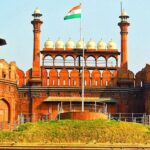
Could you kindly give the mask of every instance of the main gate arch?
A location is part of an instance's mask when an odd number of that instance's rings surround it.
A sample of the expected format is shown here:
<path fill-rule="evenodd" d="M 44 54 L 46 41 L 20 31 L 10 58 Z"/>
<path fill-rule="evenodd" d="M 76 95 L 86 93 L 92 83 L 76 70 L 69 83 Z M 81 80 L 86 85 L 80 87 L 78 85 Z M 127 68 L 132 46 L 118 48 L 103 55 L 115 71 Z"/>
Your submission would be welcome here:
<path fill-rule="evenodd" d="M 4 99 L 0 99 L 0 122 L 5 122 L 9 123 L 10 121 L 10 107 L 9 103 L 5 100 Z"/>

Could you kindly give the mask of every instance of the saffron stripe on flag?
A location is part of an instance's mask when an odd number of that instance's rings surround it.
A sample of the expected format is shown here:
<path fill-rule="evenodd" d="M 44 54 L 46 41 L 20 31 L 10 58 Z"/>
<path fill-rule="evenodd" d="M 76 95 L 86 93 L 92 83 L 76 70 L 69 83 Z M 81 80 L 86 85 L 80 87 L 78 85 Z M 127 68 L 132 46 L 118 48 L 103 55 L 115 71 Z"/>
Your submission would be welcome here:
<path fill-rule="evenodd" d="M 73 11 L 74 10 L 81 9 L 81 5 L 76 5 L 78 6 L 74 6 L 72 9 L 71 8 L 69 12 Z"/>
<path fill-rule="evenodd" d="M 81 5 L 76 5 L 78 6 L 74 6 L 72 9 L 71 8 L 67 14 L 64 18 L 64 20 L 73 19 L 77 18 L 81 18 Z"/>

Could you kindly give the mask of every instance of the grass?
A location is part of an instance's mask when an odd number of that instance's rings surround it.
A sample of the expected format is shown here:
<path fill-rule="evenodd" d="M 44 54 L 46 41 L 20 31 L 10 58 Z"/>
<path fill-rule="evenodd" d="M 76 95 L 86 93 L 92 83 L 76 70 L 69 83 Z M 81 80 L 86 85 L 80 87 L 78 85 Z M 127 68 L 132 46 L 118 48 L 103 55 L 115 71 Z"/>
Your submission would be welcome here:
<path fill-rule="evenodd" d="M 35 123 L 27 123 L 20 126 L 14 131 L 10 132 L 0 132 L 0 143 L 8 142 L 23 143 L 54 143 L 52 144 L 59 143 L 89 143 L 93 144 L 100 143 L 111 143 L 109 144 L 118 143 L 129 143 L 134 144 L 138 143 L 145 144 L 145 143 L 150 144 L 150 127 L 135 123 L 130 123 L 117 121 L 99 120 L 86 121 L 74 120 L 62 120 L 60 121 L 39 122 Z"/>

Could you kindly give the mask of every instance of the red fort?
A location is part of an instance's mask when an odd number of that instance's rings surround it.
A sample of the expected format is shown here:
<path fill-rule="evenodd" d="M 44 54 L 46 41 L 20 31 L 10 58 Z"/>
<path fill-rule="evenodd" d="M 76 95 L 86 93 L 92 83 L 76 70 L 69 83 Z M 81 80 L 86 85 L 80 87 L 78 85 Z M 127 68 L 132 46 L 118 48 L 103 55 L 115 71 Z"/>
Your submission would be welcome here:
<path fill-rule="evenodd" d="M 32 68 L 25 72 L 18 68 L 15 62 L 7 62 L 3 59 L 0 60 L 0 123 L 4 122 L 7 124 L 13 124 L 22 117 L 24 122 L 29 121 L 37 121 L 43 119 L 50 119 L 50 120 L 58 118 L 58 114 L 61 112 L 81 112 L 82 94 L 82 83 L 84 83 L 84 109 L 85 113 L 91 112 L 110 113 L 143 113 L 150 114 L 150 65 L 147 64 L 142 70 L 135 74 L 128 69 L 128 28 L 131 24 L 127 21 L 129 17 L 125 11 L 122 11 L 118 25 L 120 29 L 120 37 L 121 43 L 120 50 L 118 50 L 113 40 L 112 40 L 107 44 L 101 39 L 97 44 L 91 39 L 86 43 L 80 39 L 76 44 L 70 39 L 65 43 L 59 38 L 54 44 L 49 38 L 44 44 L 44 48 L 40 51 L 40 42 L 41 26 L 43 23 L 40 18 L 42 15 L 39 9 L 36 9 L 33 14 L 33 19 L 31 23 L 33 26 L 33 59 Z M 83 48 L 85 52 L 84 59 L 82 54 Z M 81 69 L 84 61 L 84 71 Z M 84 74 L 84 79 L 82 78 L 83 72 Z M 118 60 L 120 57 L 120 65 Z"/>

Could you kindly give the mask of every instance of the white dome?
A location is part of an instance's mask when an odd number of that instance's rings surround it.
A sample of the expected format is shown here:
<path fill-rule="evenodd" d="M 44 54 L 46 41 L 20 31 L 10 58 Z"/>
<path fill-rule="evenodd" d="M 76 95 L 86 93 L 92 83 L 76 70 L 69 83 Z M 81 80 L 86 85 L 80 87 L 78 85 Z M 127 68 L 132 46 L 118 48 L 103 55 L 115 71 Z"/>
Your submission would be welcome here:
<path fill-rule="evenodd" d="M 94 41 L 91 39 L 90 39 L 87 44 L 87 46 L 86 44 L 87 49 L 95 49 L 96 48 L 96 44 L 95 41 Z"/>
<path fill-rule="evenodd" d="M 75 43 L 70 39 L 72 38 L 69 38 L 68 41 L 67 40 L 65 47 L 66 45 L 66 49 L 73 49 L 75 47 Z"/>
<path fill-rule="evenodd" d="M 124 8 L 121 13 L 121 16 L 128 16 L 127 12 L 126 12 Z"/>
<path fill-rule="evenodd" d="M 84 47 L 84 41 L 80 39 L 76 44 L 76 48 L 79 49 L 83 49 Z"/>
<path fill-rule="evenodd" d="M 37 8 L 34 10 L 34 14 L 41 14 L 41 12 L 39 8 Z"/>
<path fill-rule="evenodd" d="M 64 49 L 64 42 L 59 38 L 58 38 L 55 44 L 55 48 L 57 49 L 61 48 L 59 49 Z"/>
<path fill-rule="evenodd" d="M 117 49 L 116 43 L 111 39 L 107 46 L 108 49 Z"/>
<path fill-rule="evenodd" d="M 53 40 L 52 42 L 49 37 L 48 40 L 45 42 L 44 47 L 47 48 L 54 48 Z"/>
<path fill-rule="evenodd" d="M 102 38 L 98 43 L 97 46 L 98 51 L 100 49 L 106 49 L 107 47 L 107 45 L 103 40 Z"/>

